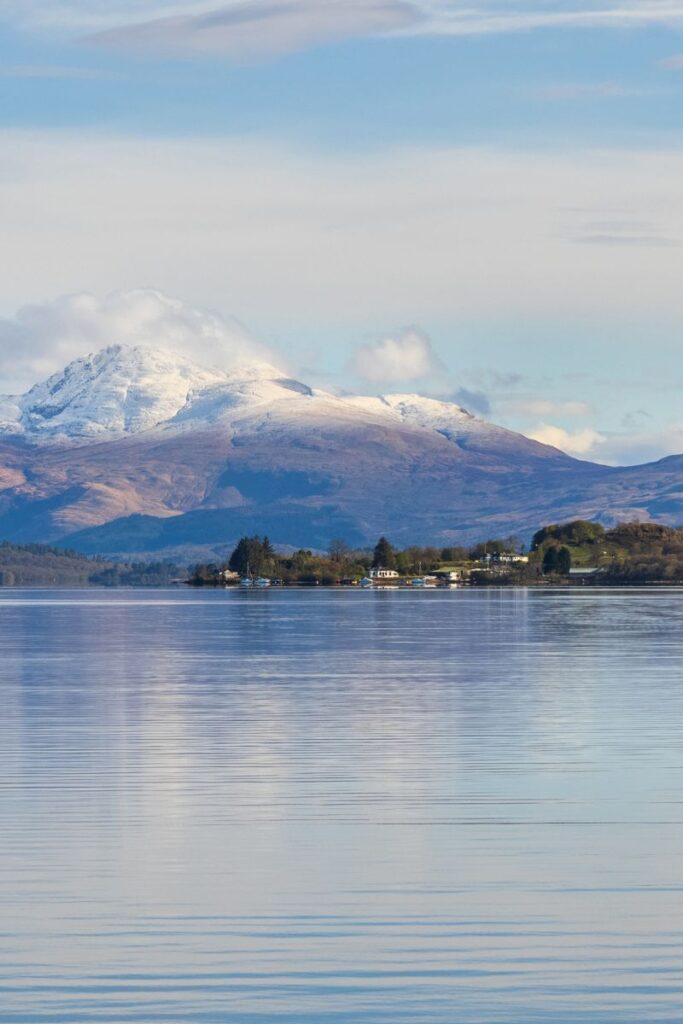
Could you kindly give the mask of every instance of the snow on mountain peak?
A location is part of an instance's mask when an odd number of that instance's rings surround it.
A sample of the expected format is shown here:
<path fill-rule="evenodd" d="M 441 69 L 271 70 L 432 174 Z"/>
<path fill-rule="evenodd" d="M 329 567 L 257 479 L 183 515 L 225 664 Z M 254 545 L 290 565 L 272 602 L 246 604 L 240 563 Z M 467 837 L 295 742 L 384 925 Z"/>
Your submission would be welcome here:
<path fill-rule="evenodd" d="M 113 345 L 95 354 L 77 359 L 45 382 L 36 385 L 25 395 L 17 399 L 5 399 L 1 407 L 6 419 L 4 426 L 37 439 L 92 439 L 130 434 L 147 429 L 172 416 L 185 404 L 191 391 L 217 383 L 227 377 L 222 371 L 206 369 L 170 352 L 140 347 Z M 15 423 L 6 421 L 11 408 L 17 412 Z"/>
<path fill-rule="evenodd" d="M 240 429 L 257 418 L 276 416 L 284 422 L 306 421 L 313 431 L 323 425 L 382 421 L 435 432 L 458 444 L 475 434 L 481 440 L 509 434 L 454 404 L 413 394 L 397 394 L 378 397 L 336 396 L 285 377 L 280 369 L 265 362 L 251 362 L 231 371 L 203 367 L 172 351 L 116 344 L 76 361 L 20 397 L 0 397 L 0 433 L 18 435 L 33 443 L 77 444 L 115 439 L 162 427 L 167 430 L 209 429 Z"/>
<path fill-rule="evenodd" d="M 216 423 L 229 408 L 259 405 L 280 399 L 312 393 L 305 385 L 284 378 L 281 370 L 263 361 L 246 362 L 232 371 L 204 367 L 172 351 L 116 344 L 72 362 L 65 369 L 33 387 L 23 396 L 0 396 L 0 433 L 20 435 L 33 442 L 81 443 L 91 440 L 106 440 L 136 434 L 166 423 L 192 426 Z"/>
<path fill-rule="evenodd" d="M 376 397 L 357 396 L 349 399 L 356 406 L 369 412 L 387 415 L 403 422 L 445 433 L 451 428 L 460 434 L 468 430 L 484 428 L 488 424 L 456 404 L 415 394 L 389 394 Z"/>

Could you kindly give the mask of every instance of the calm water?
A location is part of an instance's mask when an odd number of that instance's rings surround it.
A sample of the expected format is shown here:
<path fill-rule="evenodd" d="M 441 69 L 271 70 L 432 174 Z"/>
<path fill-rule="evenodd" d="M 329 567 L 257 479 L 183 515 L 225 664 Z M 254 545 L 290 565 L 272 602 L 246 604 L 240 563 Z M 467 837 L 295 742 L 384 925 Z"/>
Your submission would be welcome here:
<path fill-rule="evenodd" d="M 471 1024 L 594 1024 L 683 1020 L 683 592 L 512 591 L 191 593 L 187 592 L 1 592 L 0 600 L 0 1022 L 186 1022 L 232 1024 Z"/>

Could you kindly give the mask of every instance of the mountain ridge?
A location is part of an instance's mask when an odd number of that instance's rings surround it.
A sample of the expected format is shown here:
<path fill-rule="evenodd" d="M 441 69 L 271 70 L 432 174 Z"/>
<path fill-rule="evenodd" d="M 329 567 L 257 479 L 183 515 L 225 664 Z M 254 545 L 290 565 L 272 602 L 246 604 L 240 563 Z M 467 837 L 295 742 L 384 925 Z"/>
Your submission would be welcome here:
<path fill-rule="evenodd" d="M 454 434 L 453 421 L 458 420 L 461 432 L 493 432 L 522 437 L 477 417 L 454 403 L 414 394 L 390 394 L 378 396 L 335 395 L 288 377 L 276 366 L 260 361 L 246 361 L 231 371 L 209 368 L 164 349 L 117 344 L 76 360 L 20 396 L 0 395 L 0 436 L 21 436 L 33 444 L 82 442 L 90 439 L 113 440 L 164 427 L 189 426 L 209 427 L 239 412 L 252 410 L 272 402 L 300 402 L 301 397 L 319 403 L 321 414 L 332 413 L 397 419 L 435 430 L 437 421 Z"/>
<path fill-rule="evenodd" d="M 121 555 L 226 544 L 245 532 L 269 532 L 277 543 L 322 547 L 335 535 L 360 545 L 387 531 L 400 543 L 472 541 L 497 532 L 529 534 L 544 523 L 577 516 L 611 522 L 627 519 L 683 521 L 683 477 L 676 459 L 639 467 L 607 467 L 583 461 L 487 421 L 454 404 L 414 394 L 342 397 L 295 380 L 277 367 L 263 362 L 243 363 L 230 371 L 208 368 L 169 351 L 117 345 L 76 361 L 25 394 L 0 399 L 0 537 L 16 541 L 65 542 L 86 552 Z"/>

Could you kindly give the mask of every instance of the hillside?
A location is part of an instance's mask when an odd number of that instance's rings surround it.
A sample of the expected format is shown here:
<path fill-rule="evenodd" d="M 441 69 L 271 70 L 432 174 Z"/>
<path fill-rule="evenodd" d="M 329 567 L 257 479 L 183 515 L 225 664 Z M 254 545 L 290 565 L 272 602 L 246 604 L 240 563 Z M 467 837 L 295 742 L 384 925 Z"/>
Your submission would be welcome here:
<path fill-rule="evenodd" d="M 570 565 L 575 568 L 595 567 L 599 569 L 601 582 L 612 583 L 683 582 L 683 530 L 652 523 L 624 523 L 606 531 L 599 523 L 577 521 L 559 525 L 546 526 L 535 534 L 532 543 L 532 562 L 541 565 L 549 550 L 567 549 Z"/>
<path fill-rule="evenodd" d="M 73 550 L 64 550 L 41 544 L 17 545 L 5 541 L 0 543 L 0 586 L 75 586 L 158 586 L 167 584 L 181 575 L 181 569 L 173 563 L 162 562 L 112 563 L 100 558 L 89 558 Z"/>
<path fill-rule="evenodd" d="M 109 568 L 108 563 L 100 560 L 92 560 L 74 552 L 62 551 L 43 545 L 18 546 L 5 542 L 0 544 L 0 586 L 80 586 L 88 584 L 93 576 Z"/>
<path fill-rule="evenodd" d="M 517 533 L 528 540 L 539 522 L 598 518 L 605 523 L 652 519 L 672 526 L 683 520 L 683 456 L 647 466 L 617 469 L 583 462 L 470 414 L 457 405 L 415 395 L 337 396 L 291 379 L 267 363 L 248 364 L 230 374 L 197 366 L 169 353 L 118 345 L 74 363 L 23 396 L 0 399 L 0 535 L 14 543 L 47 542 L 117 558 L 208 557 L 250 532 L 268 533 L 276 544 L 325 548 L 335 536 L 361 547 L 385 532 L 401 545 L 470 543 L 484 536 Z"/>

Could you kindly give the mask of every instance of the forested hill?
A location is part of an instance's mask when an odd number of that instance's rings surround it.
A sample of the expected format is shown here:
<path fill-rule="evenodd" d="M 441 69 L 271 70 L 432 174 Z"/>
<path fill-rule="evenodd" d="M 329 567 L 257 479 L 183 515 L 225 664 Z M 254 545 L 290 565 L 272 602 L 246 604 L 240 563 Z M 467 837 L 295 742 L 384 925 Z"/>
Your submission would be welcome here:
<path fill-rule="evenodd" d="M 38 544 L 16 545 L 0 541 L 0 586 L 83 586 L 87 585 L 112 586 L 122 585 L 126 586 L 163 585 L 178 577 L 181 571 L 177 566 L 167 563 L 113 564 L 98 558 L 89 558 L 75 552 Z"/>

